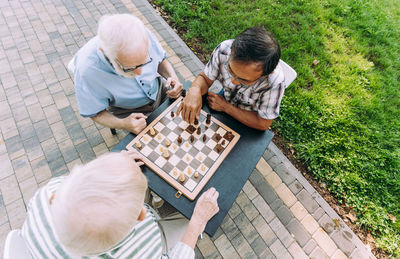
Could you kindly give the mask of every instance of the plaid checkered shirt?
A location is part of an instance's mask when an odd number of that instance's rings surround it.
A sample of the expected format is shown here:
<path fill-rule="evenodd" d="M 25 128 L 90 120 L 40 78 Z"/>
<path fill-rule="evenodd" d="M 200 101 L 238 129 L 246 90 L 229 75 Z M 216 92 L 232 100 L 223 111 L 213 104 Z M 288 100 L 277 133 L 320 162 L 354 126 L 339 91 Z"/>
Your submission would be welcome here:
<path fill-rule="evenodd" d="M 280 105 L 286 86 L 283 71 L 279 63 L 273 72 L 266 78 L 261 78 L 249 86 L 234 85 L 232 82 L 232 77 L 227 68 L 227 64 L 231 55 L 231 46 L 234 40 L 230 39 L 222 42 L 215 48 L 209 61 L 202 72 L 212 81 L 218 80 L 222 84 L 224 96 L 228 102 L 237 107 L 244 110 L 257 112 L 259 116 L 265 119 L 274 119 L 278 117 Z"/>

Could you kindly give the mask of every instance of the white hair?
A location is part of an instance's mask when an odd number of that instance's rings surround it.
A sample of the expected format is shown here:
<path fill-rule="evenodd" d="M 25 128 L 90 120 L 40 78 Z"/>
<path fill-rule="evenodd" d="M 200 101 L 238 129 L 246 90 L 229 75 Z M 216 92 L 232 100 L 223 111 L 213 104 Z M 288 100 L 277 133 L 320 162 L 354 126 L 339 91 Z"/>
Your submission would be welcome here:
<path fill-rule="evenodd" d="M 99 22 L 97 35 L 99 39 L 99 46 L 110 59 L 115 59 L 118 53 L 140 51 L 143 44 L 149 45 L 148 35 L 144 25 L 138 18 L 130 14 L 115 14 L 113 15 L 106 15 L 101 17 Z"/>
<path fill-rule="evenodd" d="M 110 249 L 128 235 L 136 223 L 143 205 L 147 184 L 147 180 L 136 163 L 127 154 L 119 153 L 109 153 L 94 160 L 85 165 L 75 167 L 65 181 L 56 192 L 52 202 L 51 209 L 55 232 L 60 241 L 70 253 L 82 256 L 101 253 Z"/>

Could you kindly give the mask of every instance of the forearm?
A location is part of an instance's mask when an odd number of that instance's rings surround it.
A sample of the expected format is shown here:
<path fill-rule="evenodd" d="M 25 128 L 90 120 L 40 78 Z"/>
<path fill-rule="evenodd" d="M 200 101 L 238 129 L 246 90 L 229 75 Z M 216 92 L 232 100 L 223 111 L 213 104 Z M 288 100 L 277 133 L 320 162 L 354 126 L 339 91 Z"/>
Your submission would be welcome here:
<path fill-rule="evenodd" d="M 210 80 L 201 72 L 195 79 L 192 84 L 189 90 L 191 89 L 200 91 L 201 95 L 205 95 L 208 91 L 209 87 L 212 85 L 213 81 Z"/>
<path fill-rule="evenodd" d="M 264 119 L 259 116 L 256 112 L 251 111 L 247 111 L 234 106 L 232 104 L 228 103 L 227 102 L 227 106 L 224 111 L 226 113 L 242 123 L 247 126 L 255 129 L 262 130 L 267 130 L 271 125 L 273 121 L 272 119 L 270 120 Z"/>
<path fill-rule="evenodd" d="M 103 111 L 99 113 L 95 117 L 91 117 L 92 120 L 104 126 L 109 128 L 122 129 L 126 129 L 126 124 L 124 120 L 125 119 L 120 119 L 111 114 L 111 113 L 107 111 Z"/>
<path fill-rule="evenodd" d="M 192 218 L 189 222 L 188 226 L 182 238 L 181 242 L 186 244 L 190 247 L 194 249 L 195 246 L 197 242 L 199 235 L 203 232 L 205 225 L 205 224 L 198 223 L 197 220 Z"/>
<path fill-rule="evenodd" d="M 179 81 L 177 76 L 172 66 L 167 59 L 165 59 L 159 64 L 158 69 L 158 73 L 166 79 L 170 77 L 175 79 Z"/>

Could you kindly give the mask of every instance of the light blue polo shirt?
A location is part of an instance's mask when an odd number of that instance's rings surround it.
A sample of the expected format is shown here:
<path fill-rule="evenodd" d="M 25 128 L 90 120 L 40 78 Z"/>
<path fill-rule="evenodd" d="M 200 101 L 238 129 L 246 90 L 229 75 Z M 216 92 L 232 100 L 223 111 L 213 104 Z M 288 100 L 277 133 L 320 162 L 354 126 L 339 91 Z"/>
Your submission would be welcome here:
<path fill-rule="evenodd" d="M 75 67 L 74 76 L 76 96 L 80 114 L 84 117 L 93 117 L 110 106 L 114 106 L 127 109 L 132 109 L 144 106 L 156 100 L 158 89 L 158 66 L 166 57 L 166 53 L 152 33 L 147 30 L 149 37 L 149 56 L 152 58 L 152 62 L 142 67 L 142 74 L 132 78 L 126 78 L 116 73 L 115 70 L 105 58 L 104 54 L 99 49 L 99 42 L 98 37 L 94 37 L 79 50 L 75 57 Z"/>

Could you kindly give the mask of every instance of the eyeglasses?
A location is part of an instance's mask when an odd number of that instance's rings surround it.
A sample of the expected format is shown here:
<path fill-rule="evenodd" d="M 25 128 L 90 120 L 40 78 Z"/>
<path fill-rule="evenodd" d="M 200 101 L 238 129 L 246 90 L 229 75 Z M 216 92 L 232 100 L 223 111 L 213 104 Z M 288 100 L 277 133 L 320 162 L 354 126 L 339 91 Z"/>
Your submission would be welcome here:
<path fill-rule="evenodd" d="M 258 78 L 252 81 L 245 80 L 243 79 L 239 79 L 233 72 L 229 64 L 229 60 L 224 64 L 226 69 L 233 78 L 237 81 L 238 81 L 241 86 L 249 87 L 247 86 L 249 86 L 255 82 L 262 77 L 264 76 L 262 75 Z"/>
<path fill-rule="evenodd" d="M 136 65 L 138 66 L 130 67 L 125 67 L 119 63 L 119 62 L 116 58 L 115 61 L 119 67 L 124 73 L 128 73 L 133 71 L 148 64 L 152 62 L 152 58 L 150 56 L 150 60 L 142 64 Z"/>

